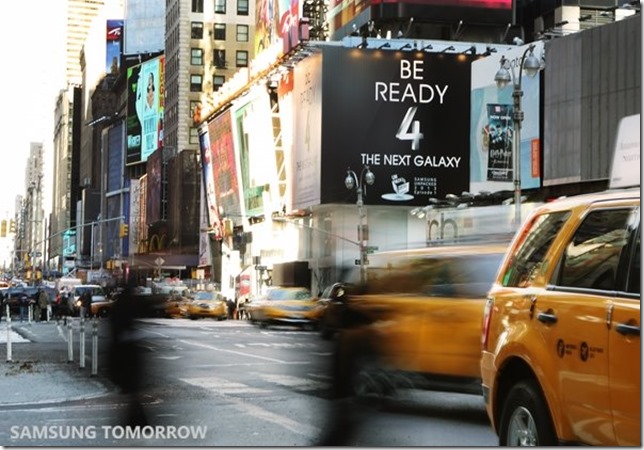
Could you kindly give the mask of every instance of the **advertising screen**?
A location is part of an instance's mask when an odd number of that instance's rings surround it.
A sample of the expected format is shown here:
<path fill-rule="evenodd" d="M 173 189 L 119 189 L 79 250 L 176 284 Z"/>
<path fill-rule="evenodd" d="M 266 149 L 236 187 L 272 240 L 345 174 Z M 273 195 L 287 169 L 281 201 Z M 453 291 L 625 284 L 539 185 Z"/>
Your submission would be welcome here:
<path fill-rule="evenodd" d="M 322 104 L 322 203 L 343 203 L 356 201 L 355 194 L 348 191 L 345 184 L 348 169 L 353 170 L 358 177 L 363 167 L 367 164 L 375 176 L 374 184 L 366 187 L 365 204 L 426 206 L 431 198 L 445 198 L 446 194 L 460 194 L 469 189 L 469 101 L 471 56 L 467 55 L 338 48 L 324 48 L 323 54 L 322 91 L 324 100 Z"/>
<path fill-rule="evenodd" d="M 163 145 L 164 86 L 164 57 L 160 56 L 127 69 L 128 101 L 127 128 L 127 165 L 145 161 L 152 153 Z"/>

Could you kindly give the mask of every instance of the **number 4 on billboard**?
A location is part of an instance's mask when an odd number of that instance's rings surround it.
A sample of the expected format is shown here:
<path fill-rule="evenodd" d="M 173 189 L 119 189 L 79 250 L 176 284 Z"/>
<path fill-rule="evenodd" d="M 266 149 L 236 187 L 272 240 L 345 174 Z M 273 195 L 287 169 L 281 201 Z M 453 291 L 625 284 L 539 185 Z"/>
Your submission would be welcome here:
<path fill-rule="evenodd" d="M 396 137 L 401 140 L 412 140 L 411 146 L 412 150 L 419 150 L 420 140 L 425 137 L 420 131 L 420 124 L 418 120 L 412 120 L 417 110 L 416 106 L 412 107 L 409 107 L 404 117 L 396 134 Z"/>

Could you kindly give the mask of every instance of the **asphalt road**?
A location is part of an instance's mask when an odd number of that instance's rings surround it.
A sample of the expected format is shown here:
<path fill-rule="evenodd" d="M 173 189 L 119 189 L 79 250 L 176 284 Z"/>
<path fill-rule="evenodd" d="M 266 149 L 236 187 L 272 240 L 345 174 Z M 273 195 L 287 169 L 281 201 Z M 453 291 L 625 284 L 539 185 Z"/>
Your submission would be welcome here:
<path fill-rule="evenodd" d="M 335 403 L 331 398 L 330 360 L 333 342 L 323 341 L 316 333 L 285 328 L 262 330 L 246 322 L 172 319 L 149 319 L 140 325 L 145 361 L 140 399 L 149 427 L 128 429 L 125 414 L 131 398 L 113 389 L 98 397 L 51 404 L 18 406 L 0 409 L 0 438 L 5 445 L 92 446 L 303 446 L 318 445 L 338 417 L 344 445 L 361 446 L 495 446 L 497 440 L 488 423 L 480 396 L 434 392 L 406 391 L 385 404 L 365 407 Z"/>

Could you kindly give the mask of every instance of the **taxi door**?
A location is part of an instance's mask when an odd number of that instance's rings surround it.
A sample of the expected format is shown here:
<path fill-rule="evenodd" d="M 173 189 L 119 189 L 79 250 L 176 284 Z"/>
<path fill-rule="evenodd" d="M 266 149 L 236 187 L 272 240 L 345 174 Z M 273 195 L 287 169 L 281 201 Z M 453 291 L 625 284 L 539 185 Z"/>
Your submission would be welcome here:
<path fill-rule="evenodd" d="M 556 372 L 561 409 L 565 412 L 574 436 L 593 445 L 614 445 L 615 441 L 611 408 L 609 358 L 610 315 L 614 307 L 615 294 L 619 287 L 619 274 L 621 270 L 623 250 L 628 248 L 629 233 L 628 229 L 632 214 L 632 207 L 593 207 L 581 218 L 581 222 L 569 239 L 562 243 L 561 252 L 555 278 L 547 289 L 547 295 L 541 296 L 536 305 L 535 318 L 549 328 L 548 336 L 549 344 L 556 353 L 557 368 Z"/>
<path fill-rule="evenodd" d="M 626 290 L 614 302 L 610 315 L 611 327 L 609 334 L 609 375 L 611 402 L 617 445 L 624 446 L 641 446 L 641 340 L 640 336 L 641 320 L 640 310 L 641 292 L 641 240 L 639 230 L 632 246 L 633 251 L 630 257 L 629 270 L 620 271 L 629 275 L 625 280 Z"/>

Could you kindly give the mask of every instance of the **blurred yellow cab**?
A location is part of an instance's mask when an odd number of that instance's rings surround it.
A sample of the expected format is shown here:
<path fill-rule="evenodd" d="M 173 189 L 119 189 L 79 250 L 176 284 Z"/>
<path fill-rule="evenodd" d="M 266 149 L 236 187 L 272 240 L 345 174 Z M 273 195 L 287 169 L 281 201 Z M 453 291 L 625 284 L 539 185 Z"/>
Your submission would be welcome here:
<path fill-rule="evenodd" d="M 228 315 L 228 308 L 224 297 L 221 293 L 214 291 L 198 291 L 193 294 L 193 300 L 187 302 L 184 315 L 190 319 L 207 318 L 214 318 L 220 320 L 226 319 Z M 182 307 L 180 302 L 177 302 L 177 309 L 181 312 Z"/>
<path fill-rule="evenodd" d="M 502 445 L 529 445 L 550 446 L 562 443 L 610 446 L 641 446 L 641 348 L 640 333 L 641 267 L 640 192 L 638 188 L 615 190 L 561 199 L 541 206 L 528 217 L 509 248 L 486 303 L 481 340 L 482 348 L 481 368 L 483 392 L 489 417 Z"/>
<path fill-rule="evenodd" d="M 290 325 L 310 329 L 316 328 L 321 312 L 317 306 L 317 298 L 313 296 L 309 289 L 301 287 L 271 287 L 265 296 L 251 301 L 245 306 L 250 315 L 250 320 L 262 327 L 273 325 Z"/>
<path fill-rule="evenodd" d="M 480 333 L 486 294 L 491 286 L 509 241 L 474 244 L 442 246 L 371 254 L 366 286 L 346 289 L 349 294 L 343 303 L 344 307 L 340 330 L 337 336 L 337 365 L 335 375 L 337 395 L 383 395 L 397 387 L 446 390 L 480 394 Z"/>

